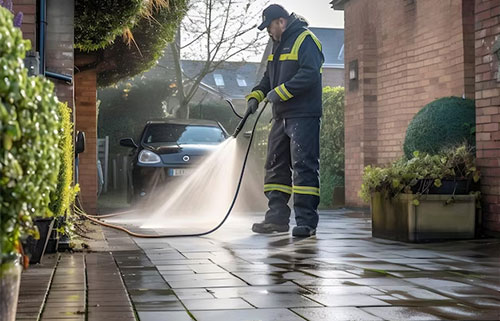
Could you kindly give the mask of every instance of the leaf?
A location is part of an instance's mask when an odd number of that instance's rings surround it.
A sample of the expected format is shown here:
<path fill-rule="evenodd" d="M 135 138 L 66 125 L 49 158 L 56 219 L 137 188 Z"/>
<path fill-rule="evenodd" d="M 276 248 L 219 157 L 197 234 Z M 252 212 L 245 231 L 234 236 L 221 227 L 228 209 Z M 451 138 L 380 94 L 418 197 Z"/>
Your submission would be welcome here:
<path fill-rule="evenodd" d="M 414 206 L 419 206 L 420 203 L 418 199 L 414 199 L 412 202 Z"/>
<path fill-rule="evenodd" d="M 434 181 L 434 185 L 437 187 L 441 187 L 442 186 L 442 182 L 441 179 L 435 179 Z"/>
<path fill-rule="evenodd" d="M 475 171 L 473 175 L 473 178 L 474 182 L 478 183 L 477 182 L 479 181 L 480 177 L 480 173 L 479 171 Z"/>
<path fill-rule="evenodd" d="M 6 150 L 10 150 L 12 147 L 12 136 L 10 134 L 6 133 L 5 133 L 2 140 L 3 142 L 3 148 Z"/>

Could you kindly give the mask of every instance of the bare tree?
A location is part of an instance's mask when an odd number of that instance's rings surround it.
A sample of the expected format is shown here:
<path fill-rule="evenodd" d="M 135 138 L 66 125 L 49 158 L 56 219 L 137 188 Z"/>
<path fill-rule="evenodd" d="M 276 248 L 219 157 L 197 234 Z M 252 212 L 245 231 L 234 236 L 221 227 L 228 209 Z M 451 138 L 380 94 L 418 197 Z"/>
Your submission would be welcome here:
<path fill-rule="evenodd" d="M 170 46 L 175 66 L 175 73 L 177 89 L 176 97 L 179 103 L 171 111 L 179 118 L 189 118 L 189 103 L 196 93 L 201 82 L 204 77 L 215 70 L 225 61 L 236 60 L 244 61 L 246 57 L 258 54 L 262 49 L 267 37 L 267 33 L 259 32 L 256 27 L 260 22 L 261 11 L 268 0 L 200 0 L 192 2 L 188 12 L 179 28 L 176 39 Z M 187 59 L 201 61 L 203 67 L 194 75 L 187 75 L 182 71 L 181 59 Z"/>

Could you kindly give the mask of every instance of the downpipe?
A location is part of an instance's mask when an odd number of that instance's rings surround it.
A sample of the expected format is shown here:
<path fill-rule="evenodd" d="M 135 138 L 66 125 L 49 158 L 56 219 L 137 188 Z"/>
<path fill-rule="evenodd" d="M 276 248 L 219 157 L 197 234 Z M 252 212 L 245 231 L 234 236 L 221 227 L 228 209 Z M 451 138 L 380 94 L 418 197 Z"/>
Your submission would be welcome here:
<path fill-rule="evenodd" d="M 94 222 L 103 226 L 120 230 L 134 237 L 143 238 L 163 238 L 186 237 L 195 237 L 207 235 L 212 233 L 219 229 L 224 224 L 231 213 L 236 202 L 241 186 L 249 154 L 255 133 L 255 129 L 262 114 L 268 104 L 267 98 L 262 108 L 255 119 L 242 165 L 241 171 L 238 179 L 238 183 L 230 206 L 226 214 L 219 224 L 206 232 L 187 234 L 162 234 L 152 235 L 137 233 L 131 231 L 122 226 L 108 223 L 101 221 L 100 218 L 111 217 L 126 214 L 131 212 L 123 212 L 100 216 L 96 215 L 90 215 L 86 213 L 80 208 L 76 207 L 77 213 Z M 248 109 L 242 117 L 237 114 L 232 104 L 228 101 L 235 114 L 241 119 L 232 136 L 235 140 L 247 121 L 249 116 L 253 114 L 251 110 Z"/>

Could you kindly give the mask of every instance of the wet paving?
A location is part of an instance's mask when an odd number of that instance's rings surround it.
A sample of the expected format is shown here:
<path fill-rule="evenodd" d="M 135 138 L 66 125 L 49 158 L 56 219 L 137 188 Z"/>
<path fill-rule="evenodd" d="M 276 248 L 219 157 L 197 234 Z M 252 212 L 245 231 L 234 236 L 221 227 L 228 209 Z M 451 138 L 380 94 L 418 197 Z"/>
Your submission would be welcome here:
<path fill-rule="evenodd" d="M 500 239 L 484 239 L 418 244 L 403 243 L 371 237 L 371 221 L 368 213 L 339 210 L 321 212 L 317 236 L 306 239 L 295 239 L 288 233 L 265 235 L 253 234 L 250 230 L 251 223 L 262 220 L 261 215 L 232 217 L 219 231 L 207 236 L 161 239 L 130 238 L 121 232 L 105 229 L 105 235 L 138 317 L 142 321 L 165 320 L 229 320 L 233 321 L 274 320 L 500 320 Z M 145 233 L 164 233 L 164 230 L 135 230 Z"/>

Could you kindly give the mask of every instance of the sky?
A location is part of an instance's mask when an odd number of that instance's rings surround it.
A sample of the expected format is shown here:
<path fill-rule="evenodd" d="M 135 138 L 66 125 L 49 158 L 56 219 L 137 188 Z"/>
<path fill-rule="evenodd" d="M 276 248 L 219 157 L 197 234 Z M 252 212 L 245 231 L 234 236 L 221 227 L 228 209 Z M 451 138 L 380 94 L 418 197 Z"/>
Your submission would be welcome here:
<path fill-rule="evenodd" d="M 287 11 L 296 13 L 306 18 L 311 27 L 344 28 L 344 11 L 333 10 L 330 4 L 331 0 L 270 0 L 270 4 L 276 3 L 282 5 Z"/>
<path fill-rule="evenodd" d="M 344 12 L 335 10 L 330 5 L 331 0 L 255 0 L 254 7 L 254 16 L 251 17 L 251 23 L 260 24 L 262 20 L 261 15 L 263 9 L 267 6 L 263 3 L 274 4 L 281 4 L 289 13 L 293 12 L 304 17 L 309 23 L 310 28 L 311 27 L 344 28 Z M 246 51 L 231 58 L 232 61 L 239 61 L 244 60 L 252 62 L 260 62 L 265 48 L 265 44 L 255 52 Z M 194 48 L 196 44 L 192 45 L 189 50 L 185 50 L 183 54 L 183 59 L 205 59 L 203 58 L 192 58 L 202 52 L 204 42 L 200 42 L 201 48 Z M 267 31 L 258 31 L 257 28 L 249 33 L 244 37 L 254 37 L 254 33 L 264 33 Z M 190 42 L 190 39 L 182 41 Z"/>

